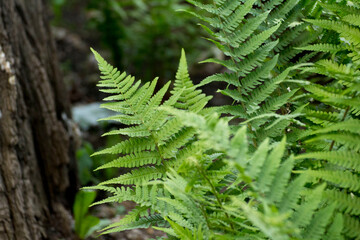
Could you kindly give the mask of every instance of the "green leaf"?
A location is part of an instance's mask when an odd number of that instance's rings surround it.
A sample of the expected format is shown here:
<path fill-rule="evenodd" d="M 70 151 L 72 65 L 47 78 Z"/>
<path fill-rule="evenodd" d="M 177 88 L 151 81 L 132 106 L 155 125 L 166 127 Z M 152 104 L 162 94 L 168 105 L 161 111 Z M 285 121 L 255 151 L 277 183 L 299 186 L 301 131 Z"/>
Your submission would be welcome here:
<path fill-rule="evenodd" d="M 73 207 L 74 216 L 75 220 L 75 231 L 80 237 L 84 237 L 89 229 L 98 223 L 99 219 L 91 216 L 86 216 L 88 212 L 89 207 L 93 201 L 94 201 L 96 196 L 96 192 L 92 191 L 84 191 L 82 190 L 77 193 L 75 197 L 75 201 Z"/>

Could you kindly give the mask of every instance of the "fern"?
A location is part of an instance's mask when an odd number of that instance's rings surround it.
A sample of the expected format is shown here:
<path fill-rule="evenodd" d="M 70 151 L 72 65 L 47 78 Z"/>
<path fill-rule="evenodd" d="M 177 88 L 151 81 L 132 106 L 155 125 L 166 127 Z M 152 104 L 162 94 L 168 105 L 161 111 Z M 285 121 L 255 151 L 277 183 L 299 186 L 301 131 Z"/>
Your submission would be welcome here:
<path fill-rule="evenodd" d="M 310 175 L 314 177 L 314 181 L 327 181 L 331 187 L 324 192 L 324 197 L 329 203 L 333 203 L 339 211 L 349 215 L 339 215 L 338 219 L 351 219 L 352 224 L 344 223 L 345 234 L 349 237 L 354 237 L 357 230 L 352 228 L 359 224 L 359 220 L 349 216 L 358 216 L 358 208 L 359 200 L 357 196 L 360 194 L 359 162 L 360 138 L 359 132 L 360 122 L 357 118 L 360 112 L 359 103 L 359 81 L 360 77 L 359 64 L 360 29 L 358 23 L 360 9 L 358 5 L 351 7 L 338 3 L 327 4 L 322 3 L 321 5 L 331 11 L 340 13 L 340 15 L 334 14 L 332 19 L 308 20 L 306 21 L 328 30 L 339 37 L 337 43 L 326 43 L 307 46 L 302 49 L 330 53 L 337 57 L 330 60 L 322 60 L 304 70 L 309 72 L 326 76 L 328 80 L 325 85 L 315 84 L 308 85 L 304 88 L 311 93 L 311 97 L 327 105 L 327 111 L 307 110 L 307 118 L 316 125 L 309 125 L 310 130 L 300 137 L 306 140 L 308 152 L 297 157 L 297 159 L 313 159 L 317 161 L 320 169 L 310 171 Z"/>
<path fill-rule="evenodd" d="M 279 138 L 291 122 L 286 120 L 277 125 L 277 130 L 267 134 L 261 130 L 274 124 L 274 119 L 266 115 L 280 110 L 283 116 L 287 113 L 284 103 L 289 103 L 296 91 L 293 91 L 289 94 L 282 85 L 287 86 L 284 82 L 290 79 L 290 73 L 295 67 L 291 64 L 285 63 L 304 51 L 293 48 L 313 42 L 317 37 L 311 36 L 305 28 L 310 24 L 300 21 L 304 14 L 316 15 L 319 10 L 314 10 L 315 1 L 284 0 L 280 1 L 222 1 L 211 4 L 204 4 L 199 1 L 191 0 L 190 2 L 198 8 L 200 12 L 186 10 L 191 14 L 206 22 L 210 27 L 202 25 L 212 38 L 210 39 L 226 56 L 226 60 L 208 59 L 202 63 L 218 63 L 229 70 L 210 76 L 204 79 L 199 85 L 200 86 L 214 82 L 224 82 L 227 86 L 219 92 L 231 98 L 234 103 L 230 106 L 223 106 L 219 109 L 222 113 L 229 114 L 241 120 L 249 120 L 262 114 L 263 118 L 247 124 L 250 130 L 249 134 L 253 139 L 252 143 L 257 147 L 257 141 L 261 141 L 268 137 Z M 300 33 L 307 40 L 298 40 Z M 292 52 L 290 55 L 284 52 Z M 309 9 L 314 9 L 311 13 Z"/>
<path fill-rule="evenodd" d="M 99 167 L 98 171 L 108 168 L 127 168 L 126 172 L 92 187 L 85 188 L 105 191 L 108 197 L 94 204 L 128 201 L 136 201 L 137 207 L 121 220 L 105 228 L 103 234 L 130 229 L 152 227 L 163 231 L 172 239 L 332 239 L 355 238 L 359 236 L 360 192 L 359 164 L 360 138 L 359 104 L 360 74 L 358 2 L 351 8 L 343 2 L 327 1 L 289 0 L 249 1 L 217 0 L 209 4 L 195 0 L 187 0 L 198 8 L 200 12 L 188 11 L 193 15 L 206 22 L 208 26 L 202 26 L 211 36 L 210 40 L 224 53 L 225 59 L 208 59 L 203 62 L 217 63 L 228 69 L 223 72 L 207 77 L 197 85 L 193 84 L 189 76 L 184 50 L 172 89 L 170 81 L 155 92 L 157 79 L 144 83 L 112 67 L 94 50 L 102 76 L 98 85 L 102 91 L 109 94 L 102 107 L 115 111 L 117 115 L 102 119 L 120 122 L 124 127 L 109 131 L 103 135 L 124 135 L 126 139 L 93 155 L 114 155 L 112 160 Z M 213 82 L 222 82 L 227 86 L 218 91 L 234 100 L 232 105 L 210 108 L 205 108 L 210 98 L 197 88 Z M 302 65 L 303 72 L 295 72 L 301 63 L 321 57 L 316 63 Z M 332 4 L 338 5 L 342 12 L 337 14 Z M 319 18 L 321 13 L 330 18 L 325 20 Z M 303 21 L 303 17 L 311 18 Z"/>
<path fill-rule="evenodd" d="M 324 185 L 312 190 L 305 187 L 308 177 L 307 173 L 301 174 L 294 182 L 290 180 L 291 172 L 294 166 L 294 157 L 282 161 L 286 143 L 285 139 L 274 147 L 270 147 L 268 140 L 263 142 L 253 155 L 249 152 L 246 131 L 244 127 L 238 130 L 235 135 L 231 138 L 228 124 L 215 116 L 207 120 L 202 116 L 173 109 L 166 110 L 180 118 L 185 125 L 194 127 L 196 131 L 198 151 L 184 161 L 179 167 L 177 172 L 173 170 L 164 181 L 164 186 L 172 195 L 171 197 L 158 199 L 171 204 L 179 212 L 173 216 L 169 215 L 173 220 L 179 219 L 181 234 L 168 229 L 159 228 L 171 235 L 182 238 L 182 234 L 189 233 L 196 229 L 202 228 L 205 238 L 227 233 L 227 238 L 231 239 L 243 236 L 244 232 L 252 232 L 252 236 L 267 237 L 271 239 L 289 239 L 293 237 L 301 238 L 314 230 L 319 237 L 324 236 L 333 211 L 328 208 L 322 209 L 321 202 Z M 321 220 L 312 231 L 311 226 L 313 217 L 326 212 L 328 217 Z M 221 153 L 216 161 L 208 162 L 207 153 L 214 151 Z M 210 177 L 212 172 L 217 172 L 217 178 Z M 224 172 L 224 168 L 233 170 Z M 223 137 L 216 137 L 221 132 Z M 299 201 L 302 197 L 306 200 Z"/>
<path fill-rule="evenodd" d="M 106 121 L 111 120 L 118 121 L 128 126 L 117 130 L 111 130 L 103 135 L 122 135 L 130 137 L 115 145 L 94 154 L 99 155 L 107 154 L 118 155 L 115 159 L 101 166 L 97 170 L 108 168 L 128 168 L 132 170 L 117 177 L 100 183 L 98 186 L 88 187 L 90 189 L 98 189 L 107 191 L 113 195 L 99 203 L 119 202 L 129 200 L 142 203 L 142 206 L 164 213 L 170 211 L 167 204 L 158 205 L 155 201 L 156 197 L 163 197 L 169 193 L 155 186 L 149 190 L 145 183 L 167 177 L 167 168 L 176 165 L 176 154 L 190 144 L 194 136 L 194 130 L 190 127 L 186 127 L 158 106 L 168 107 L 172 106 L 194 112 L 200 112 L 210 99 L 193 85 L 189 78 L 184 50 L 182 55 L 172 94 L 167 101 L 163 99 L 169 88 L 170 82 L 161 88 L 158 92 L 154 92 L 157 83 L 157 79 L 142 85 L 140 81 L 135 81 L 134 77 L 120 72 L 105 61 L 97 52 L 92 50 L 99 64 L 99 68 L 103 76 L 98 85 L 103 92 L 113 94 L 103 100 L 111 102 L 102 105 L 102 107 L 118 112 L 118 115 L 102 119 Z M 164 218 L 159 215 L 150 215 L 129 223 L 120 223 L 111 229 L 106 230 L 105 233 L 140 227 L 147 227 L 165 222 Z M 116 189 L 111 185 L 133 185 L 133 188 L 126 188 Z"/>
<path fill-rule="evenodd" d="M 129 200 L 139 203 L 138 207 L 121 220 L 103 229 L 104 234 L 136 228 L 156 227 L 170 235 L 184 239 L 209 239 L 219 234 L 232 238 L 250 235 L 275 239 L 287 239 L 304 236 L 315 231 L 318 236 L 323 236 L 332 213 L 320 205 L 323 185 L 313 190 L 304 186 L 312 172 L 300 174 L 293 182 L 291 178 L 295 158 L 291 155 L 287 160 L 283 160 L 286 143 L 285 138 L 274 146 L 270 146 L 269 140 L 265 140 L 253 154 L 250 150 L 247 139 L 246 128 L 242 127 L 233 135 L 227 120 L 219 118 L 218 114 L 192 107 L 191 99 L 197 97 L 191 92 L 196 91 L 188 78 L 184 57 L 180 65 L 172 96 L 162 104 L 158 97 L 164 95 L 163 88 L 157 93 L 153 94 L 153 82 L 138 87 L 139 90 L 118 103 L 129 106 L 130 110 L 122 115 L 136 116 L 142 121 L 136 126 L 147 126 L 148 136 L 129 136 L 130 138 L 97 154 L 126 154 L 98 168 L 118 167 L 137 168 L 116 178 L 105 181 L 96 186 L 86 188 L 104 190 L 111 196 L 94 204 L 118 202 Z M 112 87 L 112 93 L 120 95 L 115 91 L 115 87 L 129 85 L 118 80 L 114 86 L 109 79 L 116 79 L 121 75 L 109 66 L 103 59 L 96 55 L 100 63 L 100 69 L 106 69 L 106 87 Z M 314 229 L 311 224 L 313 217 L 322 216 L 325 209 L 327 214 Z M 147 98 L 147 102 L 139 100 L 131 100 L 133 96 Z M 145 106 L 132 106 L 132 102 L 142 102 Z M 144 117 L 143 111 L 153 116 L 152 118 Z M 147 145 L 131 147 L 129 143 Z M 152 144 L 146 142 L 147 137 L 151 139 Z M 130 186 L 118 188 L 118 184 Z M 198 91 L 197 96 L 206 97 Z M 154 117 L 159 123 L 153 122 Z M 182 106 L 177 108 L 177 102 Z M 122 131 L 117 133 L 128 134 Z M 120 79 L 126 79 L 123 75 Z M 115 101 L 112 105 L 117 106 Z"/>

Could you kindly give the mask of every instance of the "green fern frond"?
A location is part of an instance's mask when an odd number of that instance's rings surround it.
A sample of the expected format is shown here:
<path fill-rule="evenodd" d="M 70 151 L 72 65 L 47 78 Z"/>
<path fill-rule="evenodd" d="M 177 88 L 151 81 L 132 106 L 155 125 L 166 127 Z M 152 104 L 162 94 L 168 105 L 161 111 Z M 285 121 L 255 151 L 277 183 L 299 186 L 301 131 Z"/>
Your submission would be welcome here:
<path fill-rule="evenodd" d="M 312 134 L 317 135 L 317 134 L 328 133 L 336 131 L 344 131 L 356 134 L 360 134 L 360 120 L 350 119 L 345 121 L 344 121 L 333 124 L 325 128 L 313 131 Z"/>
<path fill-rule="evenodd" d="M 308 173 L 311 176 L 320 179 L 322 179 L 339 187 L 348 189 L 356 192 L 360 191 L 360 177 L 348 171 L 341 171 L 321 170 L 316 170 L 318 171 L 313 170 L 309 170 Z"/>
<path fill-rule="evenodd" d="M 143 228 L 148 228 L 155 225 L 164 225 L 166 222 L 163 217 L 159 214 L 154 214 L 156 215 L 151 215 L 146 217 L 142 217 L 138 219 L 136 219 L 127 224 L 125 224 L 121 226 L 115 227 L 105 231 L 101 233 L 103 234 L 108 234 L 121 231 L 134 229 Z"/>
<path fill-rule="evenodd" d="M 286 212 L 290 211 L 296 207 L 297 202 L 301 195 L 301 193 L 303 189 L 308 177 L 307 174 L 302 174 L 298 177 L 287 186 L 285 193 L 282 198 L 277 205 L 279 208 L 280 212 Z"/>
<path fill-rule="evenodd" d="M 318 3 L 322 6 L 322 7 L 331 11 L 335 13 L 342 14 L 354 14 L 358 13 L 359 9 L 355 6 L 353 4 L 353 6 L 345 4 L 336 4 L 321 2 Z"/>
<path fill-rule="evenodd" d="M 294 158 L 290 157 L 281 165 L 276 174 L 270 186 L 271 188 L 267 195 L 270 203 L 278 203 L 282 198 L 285 193 L 285 189 L 291 176 L 291 171 L 294 165 Z"/>
<path fill-rule="evenodd" d="M 326 160 L 333 164 L 338 165 L 338 166 L 350 169 L 354 169 L 356 171 L 360 172 L 360 162 L 358 161 L 360 158 L 360 154 L 355 152 L 349 151 L 323 151 L 321 152 L 311 152 L 302 154 L 295 157 L 296 160 L 301 159 L 309 159 Z"/>
<path fill-rule="evenodd" d="M 328 190 L 324 192 L 324 196 L 329 202 L 336 203 L 338 209 L 343 212 L 348 214 L 355 215 L 360 215 L 360 198 L 350 193 L 350 194 L 344 191 L 334 190 Z"/>
<path fill-rule="evenodd" d="M 306 21 L 318 26 L 322 27 L 326 29 L 333 30 L 337 32 L 348 41 L 355 46 L 359 46 L 360 44 L 360 30 L 356 28 L 340 22 L 341 21 L 321 20 L 312 20 L 308 19 Z"/>
<path fill-rule="evenodd" d="M 91 205 L 92 206 L 108 203 L 119 203 L 125 201 L 130 200 L 133 198 L 134 192 L 131 188 L 127 188 L 123 187 L 119 188 L 116 188 L 115 192 L 111 190 L 108 189 L 111 187 L 105 186 L 96 186 L 87 188 L 88 189 L 100 190 L 104 191 L 111 192 L 113 195 L 102 200 L 100 200 L 96 202 Z"/>
<path fill-rule="evenodd" d="M 334 204 L 326 207 L 317 212 L 312 220 L 302 235 L 303 240 L 304 239 L 311 239 L 318 240 L 322 239 L 322 237 L 326 230 L 326 227 L 329 223 L 335 209 L 335 205 Z"/>
<path fill-rule="evenodd" d="M 360 136 L 356 134 L 354 134 L 347 132 L 339 132 L 341 133 L 325 134 L 317 136 L 305 141 L 306 144 L 314 143 L 319 142 L 319 141 L 324 142 L 328 141 L 329 143 L 332 141 L 336 141 L 337 144 L 341 144 L 346 149 L 352 149 L 356 151 L 360 151 Z"/>
<path fill-rule="evenodd" d="M 246 55 L 252 53 L 264 43 L 280 26 L 280 24 L 278 24 L 254 36 L 249 40 L 239 46 L 239 48 L 234 49 L 234 54 L 233 52 L 232 57 L 242 59 L 244 59 Z"/>
<path fill-rule="evenodd" d="M 121 168 L 119 167 L 129 168 L 138 167 L 151 164 L 160 165 L 162 160 L 160 155 L 156 152 L 152 152 L 144 151 L 146 152 L 141 152 L 127 155 L 119 158 L 103 165 L 94 170 L 96 171 L 101 169 L 110 168 Z"/>
<path fill-rule="evenodd" d="M 342 18 L 342 20 L 350 24 L 360 27 L 360 15 L 358 14 L 349 14 L 351 15 L 347 15 Z"/>
<path fill-rule="evenodd" d="M 278 72 L 279 58 L 283 56 L 275 53 L 285 48 L 291 48 L 299 35 L 305 31 L 307 23 L 294 24 L 302 15 L 302 5 L 296 0 L 284 0 L 280 1 L 269 1 L 265 3 L 258 1 L 239 1 L 234 5 L 228 1 L 213 5 L 205 5 L 197 1 L 188 1 L 207 13 L 205 21 L 214 28 L 203 26 L 213 39 L 209 39 L 229 58 L 223 60 L 213 59 L 208 59 L 202 62 L 221 64 L 230 71 L 213 75 L 204 79 L 198 86 L 202 86 L 214 82 L 226 82 L 227 88 L 219 90 L 219 92 L 233 99 L 233 106 L 227 106 L 221 107 L 220 111 L 237 117 L 243 120 L 247 120 L 262 114 L 273 113 L 284 107 L 284 105 L 295 92 L 288 93 L 281 90 L 280 85 L 285 83 L 288 78 L 292 68 L 285 66 L 286 70 Z M 269 118 L 265 120 L 259 119 L 258 123 L 250 124 L 254 130 L 248 134 L 256 134 L 261 131 L 260 135 L 265 136 L 260 141 L 269 136 L 278 136 L 279 134 L 274 131 L 268 135 L 259 127 L 266 122 L 271 125 L 275 119 Z M 220 9 L 231 4 L 232 12 L 222 15 Z M 283 129 L 287 127 L 285 123 L 291 124 L 287 120 L 278 125 L 278 129 Z M 309 9 L 312 3 L 304 3 Z M 219 14 L 217 21 L 212 20 Z M 306 44 L 303 40 L 298 44 Z M 298 54 L 302 50 L 296 50 Z M 204 20 L 203 15 L 199 18 Z"/>
<path fill-rule="evenodd" d="M 307 28 L 307 24 L 301 23 L 295 27 L 291 28 L 287 31 L 282 34 L 280 39 L 279 43 L 274 50 L 277 52 L 279 52 L 283 50 L 290 45 L 302 34 L 304 34 L 305 29 Z"/>
<path fill-rule="evenodd" d="M 180 214 L 178 214 L 173 212 L 171 213 L 170 213 L 168 217 L 170 217 L 168 218 L 174 221 L 181 226 L 185 228 L 190 230 L 194 230 L 194 226 L 189 223 L 189 221 L 188 221 Z"/>
<path fill-rule="evenodd" d="M 120 184 L 126 185 L 137 184 L 141 184 L 145 182 L 163 177 L 165 173 L 165 169 L 161 167 L 146 167 L 142 168 L 133 170 L 129 173 L 124 174 L 119 177 L 108 180 L 100 183 L 99 185 Z"/>
<path fill-rule="evenodd" d="M 283 138 L 283 139 L 272 151 L 268 156 L 265 162 L 262 166 L 261 171 L 259 175 L 260 176 L 257 180 L 256 185 L 260 191 L 264 192 L 265 193 L 269 191 L 270 189 L 270 185 L 274 180 L 275 174 L 280 166 L 281 160 L 285 149 L 286 139 L 287 138 Z"/>
<path fill-rule="evenodd" d="M 287 1 L 286 1 L 278 7 L 273 10 L 268 20 L 270 22 L 276 23 L 285 19 L 287 14 L 298 4 L 299 0 L 289 0 Z"/>
<path fill-rule="evenodd" d="M 352 217 L 348 215 L 344 215 L 344 229 L 346 233 L 346 235 L 350 237 L 355 239 L 359 239 L 360 233 L 360 220 L 359 222 L 358 218 Z"/>
<path fill-rule="evenodd" d="M 113 146 L 100 151 L 96 152 L 90 156 L 94 156 L 106 154 L 124 154 L 135 153 L 140 152 L 146 150 L 152 151 L 155 150 L 156 146 L 155 142 L 148 138 L 144 137 L 145 138 L 131 138 L 123 141 Z"/>
<path fill-rule="evenodd" d="M 326 234 L 325 239 L 332 240 L 343 240 L 344 238 L 342 234 L 343 226 L 344 225 L 343 222 L 344 222 L 343 217 L 340 213 L 336 214 L 332 223 L 328 229 Z"/>
<path fill-rule="evenodd" d="M 183 109 L 188 109 L 191 111 L 197 112 L 201 110 L 207 103 L 211 98 L 211 96 L 207 96 L 201 93 L 201 90 L 196 90 L 196 88 L 190 79 L 187 67 L 187 63 L 184 50 L 182 50 L 179 66 L 178 70 L 176 74 L 176 79 L 174 83 L 174 89 L 170 92 L 175 95 L 176 93 L 181 91 L 181 95 L 179 96 L 178 103 L 174 106 Z"/>
<path fill-rule="evenodd" d="M 228 33 L 222 34 L 221 32 L 217 35 L 216 35 L 219 39 L 220 40 L 227 44 L 228 44 L 232 47 L 237 48 L 244 41 L 249 37 L 250 37 L 253 32 L 263 23 L 268 16 L 269 12 L 265 12 L 255 17 L 251 18 L 246 21 L 240 28 L 235 30 Z"/>
<path fill-rule="evenodd" d="M 341 120 L 339 114 L 340 113 L 332 112 L 318 111 L 310 109 L 304 109 L 304 111 L 303 111 L 309 119 L 315 123 L 325 126 L 329 125 L 329 123 L 333 123 L 337 122 Z"/>
<path fill-rule="evenodd" d="M 271 216 L 265 216 L 260 212 L 257 211 L 246 204 L 244 202 L 240 205 L 242 209 L 251 222 L 256 226 L 265 234 L 271 239 L 289 239 L 287 232 L 296 231 L 290 227 L 285 225 L 284 220 L 287 216 L 286 215 L 282 215 L 270 217 Z M 276 227 L 276 223 L 281 223 L 279 224 Z"/>
<path fill-rule="evenodd" d="M 313 215 L 318 206 L 321 201 L 321 195 L 322 195 L 325 188 L 324 184 L 312 191 L 311 195 L 307 196 L 306 195 L 305 203 L 302 204 L 296 211 L 292 216 L 293 222 L 298 228 L 309 226 L 310 223 L 313 218 Z"/>
<path fill-rule="evenodd" d="M 263 141 L 255 153 L 250 161 L 251 164 L 248 170 L 247 175 L 249 175 L 251 178 L 256 179 L 260 173 L 261 169 L 266 159 L 268 148 L 269 141 L 267 140 Z"/>
<path fill-rule="evenodd" d="M 307 46 L 297 48 L 299 49 L 309 51 L 326 52 L 332 53 L 336 53 L 340 51 L 347 50 L 349 49 L 345 46 L 333 44 L 323 43 L 318 43 L 320 44 L 315 44 Z"/>
<path fill-rule="evenodd" d="M 168 218 L 165 219 L 170 223 L 170 224 L 173 230 L 174 230 L 175 236 L 180 238 L 181 239 L 188 240 L 192 240 L 194 239 L 191 230 L 184 228 L 178 224 L 172 221 Z"/>

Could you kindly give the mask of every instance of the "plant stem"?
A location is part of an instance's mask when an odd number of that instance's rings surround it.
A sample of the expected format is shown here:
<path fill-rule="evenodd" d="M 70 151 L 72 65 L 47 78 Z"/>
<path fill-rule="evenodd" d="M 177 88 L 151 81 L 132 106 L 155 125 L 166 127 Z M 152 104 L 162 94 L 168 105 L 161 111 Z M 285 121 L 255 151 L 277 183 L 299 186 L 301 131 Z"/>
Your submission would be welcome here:
<path fill-rule="evenodd" d="M 228 214 L 226 212 L 221 201 L 217 191 L 216 189 L 209 178 L 206 175 L 203 169 L 199 166 L 197 166 L 197 167 L 199 171 L 203 177 L 208 183 L 210 186 L 215 197 L 217 201 L 219 206 L 224 213 L 226 217 L 227 218 L 229 223 L 232 230 L 235 230 L 233 225 Z"/>

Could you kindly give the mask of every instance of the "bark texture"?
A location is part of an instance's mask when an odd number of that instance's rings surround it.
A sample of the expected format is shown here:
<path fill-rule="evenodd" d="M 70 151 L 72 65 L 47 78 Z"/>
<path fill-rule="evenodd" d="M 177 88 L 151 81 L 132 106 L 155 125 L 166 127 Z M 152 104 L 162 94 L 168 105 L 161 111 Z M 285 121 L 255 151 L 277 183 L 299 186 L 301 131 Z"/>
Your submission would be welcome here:
<path fill-rule="evenodd" d="M 49 239 L 73 239 L 71 234 L 71 217 L 69 209 L 76 189 L 75 171 L 72 146 L 70 113 L 65 88 L 60 77 L 54 45 L 49 24 L 49 17 L 46 0 L 0 0 L 0 236 L 1 240 L 13 239 L 26 240 Z"/>

